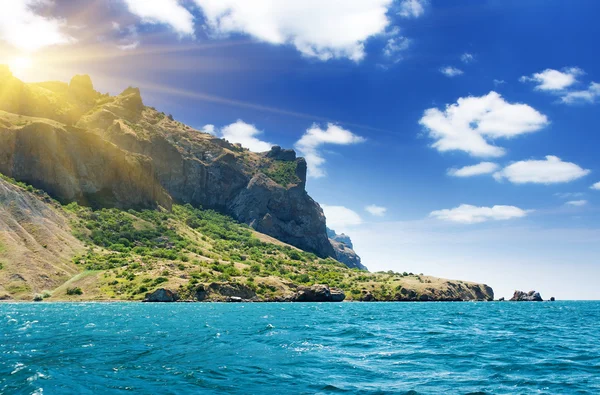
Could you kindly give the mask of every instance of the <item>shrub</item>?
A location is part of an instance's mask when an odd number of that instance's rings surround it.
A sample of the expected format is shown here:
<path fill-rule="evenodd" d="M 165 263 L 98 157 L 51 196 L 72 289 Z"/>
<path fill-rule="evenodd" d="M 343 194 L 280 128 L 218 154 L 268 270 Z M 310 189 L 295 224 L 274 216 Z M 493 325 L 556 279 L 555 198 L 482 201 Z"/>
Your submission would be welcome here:
<path fill-rule="evenodd" d="M 67 288 L 67 292 L 66 290 L 67 295 L 82 295 L 83 293 L 83 292 L 80 287 L 75 287 L 73 288 Z"/>

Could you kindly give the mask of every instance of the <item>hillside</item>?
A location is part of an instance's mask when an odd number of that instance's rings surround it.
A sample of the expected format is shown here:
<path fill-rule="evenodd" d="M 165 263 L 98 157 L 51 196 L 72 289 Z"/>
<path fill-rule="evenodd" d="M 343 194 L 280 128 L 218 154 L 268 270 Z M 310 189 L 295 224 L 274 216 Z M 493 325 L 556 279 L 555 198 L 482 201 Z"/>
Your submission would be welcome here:
<path fill-rule="evenodd" d="M 2 176 L 0 195 L 0 298 L 27 299 L 42 295 L 54 300 L 140 300 L 146 293 L 162 287 L 175 290 L 185 299 L 218 300 L 233 296 L 262 301 L 306 299 L 304 287 L 320 284 L 343 291 L 347 300 L 468 300 L 493 298 L 492 290 L 487 286 L 405 273 L 367 273 L 347 236 L 328 233 L 322 208 L 305 191 L 307 167 L 305 159 L 296 157 L 296 152 L 275 146 L 268 152 L 256 153 L 183 124 L 143 103 L 139 89 L 129 87 L 116 97 L 96 92 L 89 76 L 75 76 L 70 83 L 54 82 L 27 84 L 14 77 L 7 68 L 0 67 L 0 172 Z"/>
<path fill-rule="evenodd" d="M 258 301 L 289 301 L 302 287 L 323 284 L 342 290 L 347 300 L 419 301 L 434 300 L 474 300 L 493 299 L 493 292 L 488 286 L 460 281 L 452 281 L 409 273 L 371 273 L 347 267 L 331 258 L 323 259 L 276 240 L 215 211 L 176 205 L 169 211 L 162 209 L 130 210 L 126 211 L 114 208 L 95 210 L 73 203 L 63 206 L 42 192 L 4 177 L 0 182 L 0 299 L 30 300 L 36 296 L 49 300 L 141 300 L 148 293 L 160 288 L 176 290 L 183 300 L 227 300 L 231 295 Z"/>

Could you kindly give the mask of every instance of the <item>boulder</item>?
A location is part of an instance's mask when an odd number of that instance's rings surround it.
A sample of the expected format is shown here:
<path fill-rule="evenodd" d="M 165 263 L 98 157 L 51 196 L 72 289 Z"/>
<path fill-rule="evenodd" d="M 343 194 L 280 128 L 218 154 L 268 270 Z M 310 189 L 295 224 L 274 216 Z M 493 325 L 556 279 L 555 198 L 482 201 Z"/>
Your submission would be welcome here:
<path fill-rule="evenodd" d="M 499 301 L 505 301 L 505 299 L 506 298 L 502 297 L 497 300 Z"/>
<path fill-rule="evenodd" d="M 359 300 L 365 302 L 372 302 L 377 301 L 377 300 L 373 294 L 369 291 L 364 290 L 363 289 L 362 294 Z"/>
<path fill-rule="evenodd" d="M 334 302 L 341 302 L 345 300 L 345 294 L 343 291 L 343 290 L 336 288 L 332 288 L 330 289 L 331 301 Z"/>
<path fill-rule="evenodd" d="M 295 294 L 289 300 L 293 302 L 340 302 L 345 299 L 345 295 L 342 290 L 335 288 L 331 289 L 326 285 L 317 284 L 310 287 L 299 287 Z"/>
<path fill-rule="evenodd" d="M 552 302 L 556 301 L 555 300 L 555 297 L 551 297 L 550 300 Z"/>
<path fill-rule="evenodd" d="M 542 297 L 541 297 L 540 293 L 533 290 L 528 292 L 528 293 L 522 291 L 516 290 L 513 295 L 513 297 L 509 300 L 512 301 L 543 301 Z"/>
<path fill-rule="evenodd" d="M 175 302 L 179 300 L 179 295 L 175 292 L 164 288 L 160 288 L 151 293 L 147 293 L 143 302 Z"/>

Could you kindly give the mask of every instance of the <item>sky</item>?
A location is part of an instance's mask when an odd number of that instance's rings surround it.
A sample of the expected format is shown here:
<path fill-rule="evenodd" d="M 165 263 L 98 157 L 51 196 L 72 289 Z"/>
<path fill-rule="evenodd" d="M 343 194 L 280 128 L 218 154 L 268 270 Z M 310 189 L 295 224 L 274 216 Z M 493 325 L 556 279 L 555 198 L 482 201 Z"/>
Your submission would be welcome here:
<path fill-rule="evenodd" d="M 26 81 L 67 80 L 76 73 L 90 74 L 97 90 L 116 94 L 131 85 L 140 87 L 145 103 L 168 113 L 186 124 L 261 152 L 275 144 L 293 148 L 308 161 L 307 191 L 323 208 L 330 228 L 349 234 L 364 264 L 372 271 L 387 270 L 404 271 L 486 283 L 494 288 L 497 297 L 510 297 L 515 289 L 540 291 L 544 298 L 573 299 L 600 299 L 600 159 L 600 57 L 598 49 L 600 2 L 593 0 L 286 0 L 80 0 L 17 0 L 4 4 L 0 18 L 0 62 L 9 64 L 15 75 Z"/>

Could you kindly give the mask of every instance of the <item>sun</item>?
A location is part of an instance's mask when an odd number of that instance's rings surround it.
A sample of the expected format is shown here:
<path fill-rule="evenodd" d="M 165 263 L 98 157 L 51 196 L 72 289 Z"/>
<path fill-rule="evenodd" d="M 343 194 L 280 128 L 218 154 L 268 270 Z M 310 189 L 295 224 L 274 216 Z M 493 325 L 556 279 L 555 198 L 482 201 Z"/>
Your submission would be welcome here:
<path fill-rule="evenodd" d="M 32 58 L 25 56 L 18 56 L 13 58 L 9 61 L 8 65 L 11 71 L 15 76 L 19 77 L 23 77 L 33 66 L 33 62 Z"/>

